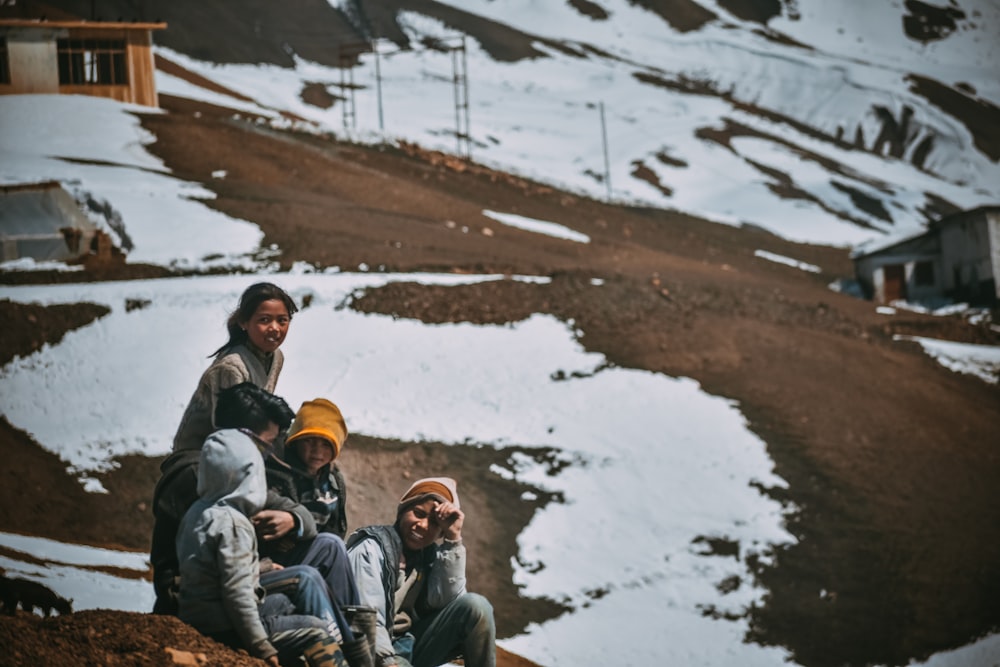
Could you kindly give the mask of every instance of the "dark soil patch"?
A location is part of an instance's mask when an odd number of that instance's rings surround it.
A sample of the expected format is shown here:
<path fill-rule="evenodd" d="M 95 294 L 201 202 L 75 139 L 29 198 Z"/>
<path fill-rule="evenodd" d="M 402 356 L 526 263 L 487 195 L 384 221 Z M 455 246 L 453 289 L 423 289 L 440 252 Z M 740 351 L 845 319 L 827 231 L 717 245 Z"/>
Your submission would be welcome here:
<path fill-rule="evenodd" d="M 0 301 L 0 319 L 11 324 L 4 334 L 4 342 L 0 349 L 0 365 L 5 365 L 17 356 L 24 357 L 40 349 L 45 344 L 57 344 L 68 331 L 85 325 L 109 313 L 109 309 L 102 305 L 82 303 L 78 304 L 56 305 L 47 307 L 35 304 L 23 304 L 5 299 Z"/>
<path fill-rule="evenodd" d="M 89 493 L 66 472 L 67 465 L 57 456 L 40 448 L 27 432 L 14 428 L 5 418 L 0 420 L 0 440 L 5 460 L 11 463 L 3 468 L 3 482 L 0 486 L 0 507 L 5 508 L 0 518 L 0 530 L 102 547 L 146 551 L 148 547 L 152 524 L 150 505 L 152 490 L 159 476 L 158 462 L 144 457 L 130 457 L 121 461 L 125 474 L 110 473 L 99 477 L 109 490 L 109 494 Z"/>
<path fill-rule="evenodd" d="M 958 28 L 957 22 L 966 18 L 965 13 L 960 9 L 948 6 L 942 7 L 936 6 L 916 0 L 906 0 L 905 4 L 909 14 L 903 16 L 903 27 L 906 34 L 911 39 L 924 43 L 944 39 Z"/>
<path fill-rule="evenodd" d="M 680 32 L 694 32 L 708 23 L 718 18 L 715 14 L 698 3 L 691 0 L 635 0 L 634 4 L 638 5 L 657 15 L 674 29 Z"/>
<path fill-rule="evenodd" d="M 102 610 L 76 612 L 67 616 L 45 619 L 19 612 L 14 616 L 0 616 L 0 642 L 5 647 L 0 663 L 6 667 L 41 665 L 52 667 L 74 667 L 82 665 L 99 665 L 109 667 L 174 667 L 178 664 L 226 665 L 230 667 L 262 667 L 265 662 L 252 658 L 244 652 L 236 652 L 204 636 L 175 617 Z M 177 654 L 192 661 L 185 663 L 174 659 Z"/>
<path fill-rule="evenodd" d="M 339 98 L 333 95 L 329 91 L 328 84 L 317 82 L 309 82 L 303 88 L 300 95 L 303 102 L 322 109 L 327 109 L 333 106 Z"/>
<path fill-rule="evenodd" d="M 735 16 L 743 20 L 756 22 L 766 25 L 773 17 L 781 15 L 782 5 L 781 0 L 720 0 L 720 5 Z"/>

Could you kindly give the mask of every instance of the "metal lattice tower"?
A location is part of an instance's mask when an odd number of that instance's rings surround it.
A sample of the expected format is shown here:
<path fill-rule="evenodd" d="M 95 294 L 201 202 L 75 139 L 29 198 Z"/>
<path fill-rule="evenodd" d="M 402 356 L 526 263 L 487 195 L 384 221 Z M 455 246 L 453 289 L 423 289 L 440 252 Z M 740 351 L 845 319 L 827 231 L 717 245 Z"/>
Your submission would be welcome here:
<path fill-rule="evenodd" d="M 354 64 L 355 54 L 341 51 L 339 55 L 340 83 L 340 92 L 343 99 L 342 105 L 343 117 L 343 125 L 345 129 L 352 129 L 356 128 L 356 115 L 355 92 L 356 88 L 354 80 Z"/>

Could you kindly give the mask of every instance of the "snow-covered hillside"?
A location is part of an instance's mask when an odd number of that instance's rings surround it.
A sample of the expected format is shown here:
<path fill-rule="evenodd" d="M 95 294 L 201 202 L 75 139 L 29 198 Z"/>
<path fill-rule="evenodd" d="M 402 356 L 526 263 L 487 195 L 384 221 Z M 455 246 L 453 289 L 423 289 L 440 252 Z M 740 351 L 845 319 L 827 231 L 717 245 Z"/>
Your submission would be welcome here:
<path fill-rule="evenodd" d="M 292 111 L 320 129 L 365 142 L 403 139 L 446 152 L 469 152 L 475 161 L 602 198 L 672 208 L 731 224 L 753 223 L 792 240 L 850 246 L 885 233 L 913 229 L 945 213 L 1000 201 L 1000 146 L 993 128 L 1000 117 L 1000 78 L 994 65 L 1000 48 L 1000 7 L 988 0 L 933 5 L 889 0 L 860 4 L 786 0 L 767 22 L 744 20 L 722 6 L 772 4 L 701 1 L 705 12 L 716 17 L 695 28 L 670 24 L 682 2 L 539 3 L 528 0 L 451 0 L 446 3 L 404 3 L 423 10 L 394 12 L 392 30 L 357 18 L 359 3 L 331 0 L 370 38 L 379 54 L 363 53 L 349 73 L 298 57 L 294 35 L 285 46 L 296 66 L 214 64 L 160 46 L 158 54 L 256 100 L 261 112 Z M 209 94 L 163 72 L 157 80 L 161 93 L 199 97 Z M 309 83 L 344 98 L 325 109 L 303 101 L 302 92 Z M 535 57 L 497 57 L 497 42 L 517 36 Z M 455 85 L 455 74 L 467 72 L 467 88 Z M 468 94 L 469 112 L 455 104 Z M 464 39 L 466 51 L 448 51 Z M 468 128 L 468 144 L 455 136 Z"/>

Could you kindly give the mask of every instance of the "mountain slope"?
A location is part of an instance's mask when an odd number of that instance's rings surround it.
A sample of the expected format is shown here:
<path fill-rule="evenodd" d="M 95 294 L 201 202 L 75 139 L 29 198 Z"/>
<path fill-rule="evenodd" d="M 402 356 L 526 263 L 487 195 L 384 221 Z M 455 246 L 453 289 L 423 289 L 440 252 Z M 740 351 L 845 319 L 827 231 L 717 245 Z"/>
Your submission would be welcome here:
<path fill-rule="evenodd" d="M 262 104 L 307 120 L 318 131 L 331 131 L 368 142 L 405 139 L 433 149 L 472 154 L 478 162 L 595 196 L 674 209 L 730 224 L 751 223 L 793 240 L 851 246 L 886 233 L 910 232 L 945 214 L 1000 200 L 1000 84 L 995 69 L 1000 9 L 984 0 L 935 5 L 917 1 L 867 3 L 864 10 L 818 1 L 636 2 L 617 0 L 537 4 L 518 0 L 451 2 L 408 0 L 385 2 L 298 0 L 277 6 L 264 2 L 220 2 L 202 6 L 161 2 L 147 3 L 142 12 L 167 20 L 170 27 L 156 37 L 161 54 Z M 129 3 L 113 1 L 98 4 L 106 14 L 137 12 Z M 53 3 L 85 14 L 89 2 Z M 163 76 L 160 91 L 175 92 L 173 78 Z"/>

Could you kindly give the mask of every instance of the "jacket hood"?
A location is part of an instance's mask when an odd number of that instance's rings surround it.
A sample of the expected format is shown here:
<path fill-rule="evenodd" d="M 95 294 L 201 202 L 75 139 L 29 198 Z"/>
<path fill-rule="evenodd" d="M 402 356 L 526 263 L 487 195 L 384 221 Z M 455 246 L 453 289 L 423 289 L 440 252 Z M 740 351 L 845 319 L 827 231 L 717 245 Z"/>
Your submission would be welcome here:
<path fill-rule="evenodd" d="M 247 435 L 236 429 L 227 429 L 213 432 L 206 440 L 201 450 L 197 489 L 201 501 L 208 505 L 229 505 L 249 517 L 255 514 L 264 506 L 267 494 L 266 476 L 263 459 L 253 440 Z"/>

